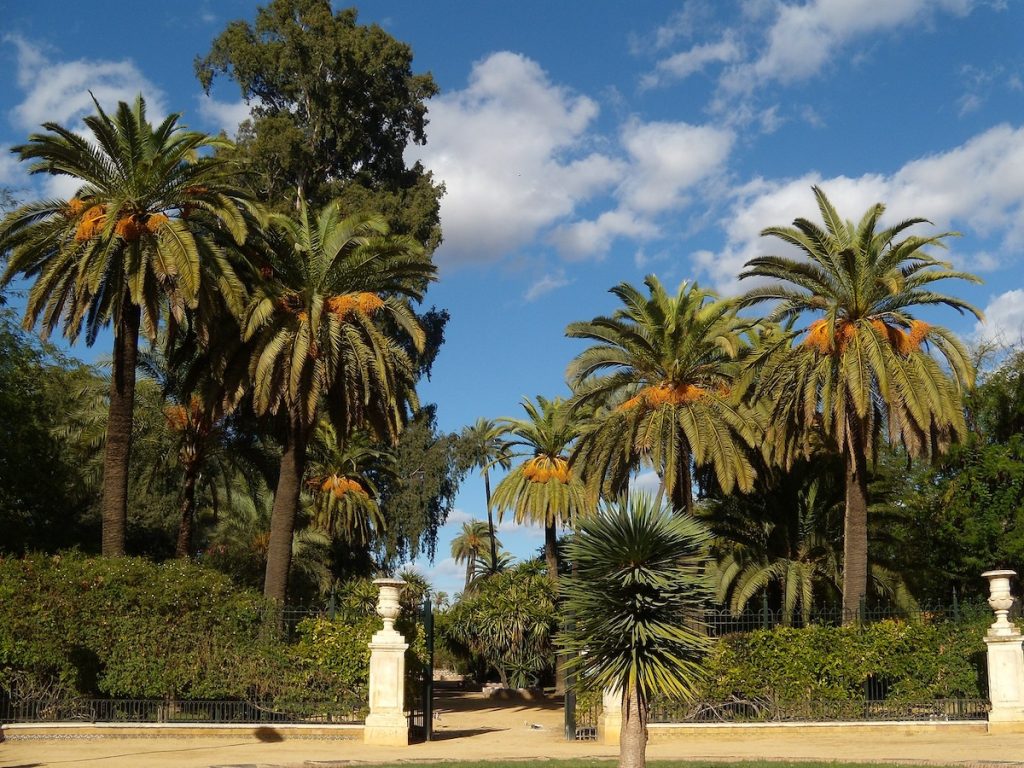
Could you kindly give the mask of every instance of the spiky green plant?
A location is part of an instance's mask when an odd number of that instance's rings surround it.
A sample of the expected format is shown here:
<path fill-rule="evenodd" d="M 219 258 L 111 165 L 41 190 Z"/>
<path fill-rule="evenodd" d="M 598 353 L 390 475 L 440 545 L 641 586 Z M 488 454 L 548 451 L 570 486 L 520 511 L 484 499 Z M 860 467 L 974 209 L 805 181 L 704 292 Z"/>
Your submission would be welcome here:
<path fill-rule="evenodd" d="M 576 654 L 573 662 L 586 686 L 595 690 L 616 689 L 622 692 L 623 719 L 619 766 L 645 766 L 646 730 L 649 700 L 655 695 L 690 697 L 702 676 L 701 658 L 710 643 L 701 625 L 703 605 L 710 595 L 710 584 L 705 574 L 710 533 L 698 520 L 655 503 L 648 494 L 635 494 L 628 500 L 602 506 L 597 515 L 581 521 L 576 534 L 568 544 L 567 553 L 575 567 L 575 574 L 564 582 L 565 614 L 573 619 L 573 628 L 561 637 L 563 647 Z"/>
<path fill-rule="evenodd" d="M 141 95 L 132 105 L 122 102 L 112 116 L 96 105 L 97 114 L 84 118 L 90 139 L 55 123 L 43 124 L 45 132 L 31 135 L 27 144 L 12 148 L 34 173 L 68 177 L 80 186 L 70 200 L 46 199 L 28 203 L 10 212 L 0 224 L 0 252 L 11 254 L 0 288 L 19 275 L 33 281 L 25 308 L 24 325 L 29 328 L 39 325 L 44 337 L 58 328 L 73 343 L 84 330 L 86 343 L 92 345 L 103 328 L 113 325 L 113 356 L 103 472 L 103 554 L 124 555 L 136 364 L 140 331 L 153 341 L 163 316 L 172 325 L 183 321 L 186 308 L 197 309 L 204 320 L 203 307 L 211 293 L 222 293 L 229 305 L 240 310 L 243 292 L 227 251 L 213 244 L 227 232 L 237 245 L 246 239 L 246 195 L 231 183 L 235 169 L 205 151 L 226 142 L 181 127 L 175 113 L 155 127 L 149 122 Z"/>
<path fill-rule="evenodd" d="M 881 436 L 904 446 L 912 457 L 941 453 L 965 430 L 962 396 L 974 383 L 974 369 L 965 348 L 950 330 L 915 318 L 915 307 L 942 305 L 980 317 L 981 313 L 963 300 L 934 291 L 933 283 L 950 278 L 978 282 L 978 278 L 932 256 L 926 249 L 941 246 L 954 232 L 923 236 L 905 234 L 908 229 L 928 221 L 916 217 L 879 230 L 884 205 L 872 205 L 857 224 L 843 220 L 820 188 L 813 188 L 824 227 L 800 217 L 789 227 L 769 227 L 762 232 L 800 250 L 801 258 L 771 255 L 750 259 L 740 278 L 768 278 L 769 284 L 749 290 L 740 300 L 743 306 L 775 301 L 768 319 L 781 321 L 810 316 L 818 318 L 763 349 L 751 362 L 759 368 L 755 396 L 769 403 L 766 445 L 780 461 L 789 462 L 818 430 L 834 441 L 845 460 L 846 492 L 843 569 L 843 610 L 848 620 L 854 619 L 867 588 L 868 467 Z"/>

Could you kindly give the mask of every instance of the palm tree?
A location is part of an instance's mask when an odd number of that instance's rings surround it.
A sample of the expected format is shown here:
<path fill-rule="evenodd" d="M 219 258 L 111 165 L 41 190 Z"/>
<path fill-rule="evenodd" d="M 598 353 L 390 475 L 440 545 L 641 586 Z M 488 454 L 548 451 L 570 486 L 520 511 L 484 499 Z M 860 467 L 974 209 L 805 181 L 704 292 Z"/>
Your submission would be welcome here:
<path fill-rule="evenodd" d="M 178 126 L 179 115 L 172 115 L 155 127 L 148 123 L 144 100 L 139 96 L 132 107 L 122 101 L 110 117 L 96 103 L 97 113 L 84 119 L 92 138 L 88 139 L 55 123 L 44 123 L 45 133 L 31 135 L 27 144 L 13 148 L 23 161 L 33 161 L 28 172 L 67 176 L 81 184 L 71 200 L 48 199 L 26 204 L 9 213 L 0 224 L 0 252 L 10 252 L 10 261 L 0 280 L 0 288 L 19 275 L 32 280 L 23 322 L 28 329 L 39 324 L 44 338 L 59 326 L 67 339 L 74 343 L 84 328 L 86 344 L 93 345 L 101 329 L 113 325 L 113 357 L 103 472 L 102 515 L 102 548 L 104 555 L 124 555 L 136 366 L 140 331 L 155 340 L 164 307 L 169 305 L 168 322 L 173 325 L 182 321 L 184 310 L 198 306 L 204 285 L 229 294 L 237 293 L 240 286 L 224 250 L 212 247 L 210 239 L 227 231 L 239 245 L 246 237 L 243 193 L 231 184 L 232 169 L 221 159 L 199 153 L 225 142 Z"/>
<path fill-rule="evenodd" d="M 560 525 L 573 524 L 589 510 L 583 482 L 570 464 L 569 453 L 578 433 L 578 426 L 565 401 L 560 398 L 550 400 L 538 395 L 535 403 L 525 398 L 522 404 L 528 418 L 501 420 L 509 436 L 506 444 L 509 456 L 528 457 L 504 477 L 495 490 L 493 502 L 501 519 L 506 511 L 512 510 L 516 523 L 531 522 L 543 524 L 545 532 L 545 558 L 550 579 L 558 580 L 559 561 L 557 547 L 557 530 Z"/>
<path fill-rule="evenodd" d="M 372 542 L 375 534 L 384 531 L 386 523 L 378 502 L 379 492 L 372 478 L 372 473 L 394 475 L 394 457 L 390 452 L 372 446 L 364 433 L 354 433 L 346 443 L 340 440 L 336 429 L 328 420 L 321 418 L 310 442 L 306 483 L 312 496 L 311 517 L 313 525 L 326 533 L 352 544 L 365 546 Z"/>
<path fill-rule="evenodd" d="M 477 564 L 481 554 L 491 546 L 491 536 L 489 526 L 482 521 L 473 520 L 463 523 L 461 533 L 451 541 L 451 554 L 457 563 L 466 562 L 465 590 L 468 591 L 474 579 Z"/>
<path fill-rule="evenodd" d="M 591 495 L 615 496 L 625 492 L 631 475 L 642 463 L 653 465 L 675 509 L 693 511 L 691 463 L 713 466 L 718 483 L 726 493 L 735 487 L 748 491 L 755 474 L 743 447 L 753 441 L 752 416 L 739 402 L 737 359 L 743 348 L 742 332 L 751 324 L 736 317 L 733 304 L 694 284 L 683 282 L 675 296 L 669 296 L 656 276 L 646 277 L 647 295 L 626 282 L 610 290 L 625 305 L 612 315 L 570 324 L 565 335 L 597 342 L 573 359 L 566 374 L 575 393 L 571 402 L 574 408 L 590 405 L 604 406 L 583 430 L 574 452 L 574 462 L 586 476 Z"/>
<path fill-rule="evenodd" d="M 490 559 L 492 563 L 498 563 L 497 546 L 494 526 L 489 472 L 492 467 L 498 466 L 507 471 L 511 465 L 504 440 L 505 430 L 496 420 L 479 418 L 473 425 L 464 429 L 461 436 L 461 443 L 467 454 L 469 468 L 479 468 L 485 484 L 485 496 L 491 547 Z"/>
<path fill-rule="evenodd" d="M 623 719 L 619 765 L 638 768 L 645 765 L 648 704 L 654 694 L 691 697 L 702 674 L 700 658 L 709 643 L 700 620 L 710 590 L 705 571 L 710 533 L 696 520 L 655 503 L 645 494 L 634 494 L 628 501 L 604 506 L 597 515 L 583 521 L 566 549 L 577 570 L 564 586 L 566 614 L 574 617 L 574 628 L 562 634 L 561 645 L 573 654 L 581 678 L 596 689 L 622 690 Z"/>
<path fill-rule="evenodd" d="M 243 320 L 243 338 L 253 346 L 250 367 L 255 412 L 277 416 L 283 432 L 283 451 L 274 502 L 264 594 L 280 603 L 285 599 L 292 538 L 306 464 L 307 446 L 323 407 L 344 441 L 354 429 L 366 427 L 379 442 L 393 443 L 406 420 L 408 407 L 417 408 L 415 391 L 416 367 L 402 341 L 421 352 L 425 335 L 407 300 L 420 300 L 436 270 L 429 257 L 412 238 L 390 235 L 382 218 L 364 215 L 343 218 L 337 203 L 328 204 L 313 218 L 302 201 L 295 219 L 280 214 L 271 217 L 261 271 L 268 276 L 257 289 Z"/>
<path fill-rule="evenodd" d="M 789 462 L 813 432 L 820 431 L 833 441 L 845 459 L 845 512 L 843 570 L 843 610 L 847 620 L 853 620 L 866 593 L 868 572 L 867 542 L 868 468 L 880 436 L 904 445 L 911 457 L 939 454 L 965 430 L 961 394 L 973 386 L 974 368 L 962 344 L 951 331 L 915 318 L 913 308 L 941 304 L 982 318 L 980 312 L 962 300 L 933 291 L 932 284 L 949 278 L 979 282 L 973 274 L 953 270 L 949 263 L 938 260 L 924 250 L 932 246 L 942 247 L 950 232 L 925 237 L 903 234 L 925 219 L 910 219 L 876 232 L 884 207 L 881 203 L 870 207 L 858 224 L 842 220 L 821 189 L 813 188 L 825 228 L 800 217 L 789 227 L 770 227 L 762 232 L 800 250 L 802 259 L 767 255 L 750 260 L 740 278 L 769 278 L 773 282 L 751 290 L 740 299 L 743 307 L 774 300 L 770 320 L 789 320 L 816 315 L 814 322 L 767 348 L 752 361 L 759 374 L 755 395 L 770 402 L 766 445 L 774 448 L 778 459 Z M 800 333 L 805 334 L 799 344 L 792 343 Z M 932 351 L 948 366 L 948 374 Z"/>
<path fill-rule="evenodd" d="M 711 574 L 716 583 L 716 603 L 728 604 L 733 614 L 740 614 L 754 596 L 776 588 L 780 598 L 783 625 L 791 625 L 798 609 L 804 626 L 809 624 L 815 595 L 836 592 L 841 582 L 835 523 L 841 519 L 841 492 L 834 489 L 830 471 L 812 474 L 811 465 L 802 465 L 775 479 L 766 471 L 752 494 L 740 496 L 734 495 L 703 503 L 698 515 L 716 535 L 712 550 L 716 558 Z"/>

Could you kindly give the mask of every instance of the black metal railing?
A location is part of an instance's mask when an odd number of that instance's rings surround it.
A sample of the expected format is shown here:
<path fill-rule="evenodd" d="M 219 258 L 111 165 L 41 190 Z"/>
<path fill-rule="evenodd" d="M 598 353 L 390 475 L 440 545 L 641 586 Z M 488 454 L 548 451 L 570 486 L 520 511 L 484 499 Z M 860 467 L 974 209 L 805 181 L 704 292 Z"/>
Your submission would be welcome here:
<path fill-rule="evenodd" d="M 362 723 L 365 718 L 365 705 L 360 702 L 301 702 L 284 705 L 267 702 L 220 700 L 171 701 L 158 699 L 110 699 L 79 698 L 66 700 L 48 701 L 18 699 L 0 701 L 0 723 L 88 722 L 149 723 L 278 724 L 343 724 Z"/>
<path fill-rule="evenodd" d="M 603 710 L 601 699 L 592 696 L 588 697 L 584 696 L 575 702 L 572 735 L 572 740 L 579 741 L 595 741 L 598 737 L 598 723 Z"/>
<path fill-rule="evenodd" d="M 988 701 L 981 699 L 943 699 L 910 701 L 890 700 L 873 701 L 864 699 L 858 700 L 825 701 L 819 700 L 787 701 L 765 698 L 681 702 L 665 699 L 652 702 L 649 717 L 650 723 L 737 723 L 770 722 L 909 721 L 957 721 L 986 719 L 989 706 Z"/>
<path fill-rule="evenodd" d="M 712 637 L 787 626 L 798 628 L 806 626 L 837 626 L 847 623 L 870 624 L 885 620 L 898 620 L 929 623 L 951 622 L 956 623 L 971 622 L 991 616 L 991 610 L 983 603 L 954 603 L 946 605 L 923 605 L 912 610 L 902 609 L 892 605 L 861 606 L 856 612 L 845 614 L 841 606 L 815 606 L 806 618 L 799 612 L 787 617 L 783 611 L 769 608 L 766 602 L 758 604 L 751 602 L 740 614 L 734 614 L 726 608 L 719 606 L 712 606 L 705 609 L 702 617 L 708 633 Z"/>

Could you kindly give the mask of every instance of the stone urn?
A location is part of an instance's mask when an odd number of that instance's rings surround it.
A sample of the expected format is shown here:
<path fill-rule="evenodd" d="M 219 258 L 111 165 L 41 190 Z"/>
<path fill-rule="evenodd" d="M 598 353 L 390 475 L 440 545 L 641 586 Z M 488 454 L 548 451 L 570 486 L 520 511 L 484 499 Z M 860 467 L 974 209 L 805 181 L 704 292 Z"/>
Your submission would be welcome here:
<path fill-rule="evenodd" d="M 394 632 L 394 623 L 400 614 L 401 608 L 399 599 L 401 591 L 405 584 L 404 580 L 395 578 L 380 578 L 374 580 L 374 584 L 378 586 L 379 592 L 376 610 L 378 614 L 384 620 L 384 632 L 389 633 Z"/>
<path fill-rule="evenodd" d="M 981 575 L 989 581 L 990 595 L 987 602 L 995 613 L 996 620 L 989 628 L 989 635 L 1010 635 L 1017 634 L 1017 628 L 1008 621 L 1008 614 L 1014 601 L 1010 588 L 1010 581 L 1017 573 L 1012 570 L 992 570 Z"/>

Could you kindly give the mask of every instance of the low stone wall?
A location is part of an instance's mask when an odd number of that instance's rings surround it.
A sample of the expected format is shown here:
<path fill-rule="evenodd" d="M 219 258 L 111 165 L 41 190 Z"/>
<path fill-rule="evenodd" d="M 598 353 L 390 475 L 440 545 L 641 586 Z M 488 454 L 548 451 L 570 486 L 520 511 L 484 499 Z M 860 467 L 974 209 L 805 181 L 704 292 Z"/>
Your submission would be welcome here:
<path fill-rule="evenodd" d="M 32 723 L 8 724 L 0 726 L 0 740 L 60 738 L 85 738 L 108 737 L 113 738 L 146 737 L 160 738 L 169 737 L 213 737 L 248 738 L 255 742 L 277 742 L 292 739 L 318 739 L 363 740 L 363 724 L 280 724 L 270 725 L 248 724 L 221 724 L 199 723 L 192 724 L 140 723 L 67 722 L 63 723 Z"/>
<path fill-rule="evenodd" d="M 855 721 L 822 723 L 800 722 L 731 724 L 721 723 L 688 724 L 684 723 L 657 723 L 648 725 L 649 739 L 653 742 L 669 741 L 700 735 L 719 734 L 724 738 L 770 738 L 773 733 L 785 733 L 791 736 L 805 735 L 809 738 L 856 734 L 869 738 L 873 734 L 909 736 L 938 732 L 949 733 L 985 733 L 987 729 L 986 721 L 905 721 L 869 722 Z"/>

